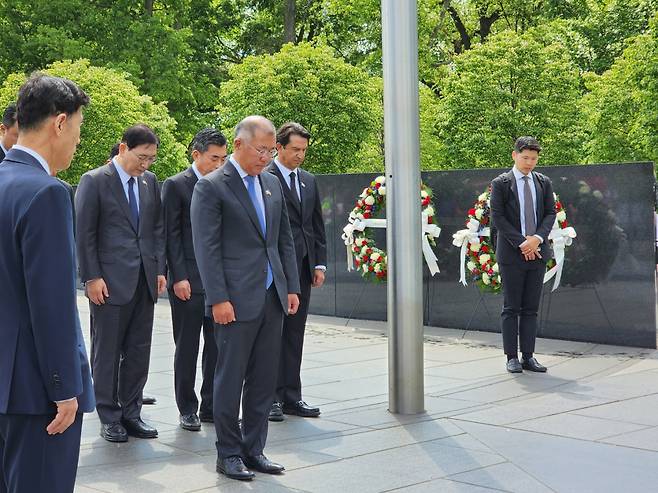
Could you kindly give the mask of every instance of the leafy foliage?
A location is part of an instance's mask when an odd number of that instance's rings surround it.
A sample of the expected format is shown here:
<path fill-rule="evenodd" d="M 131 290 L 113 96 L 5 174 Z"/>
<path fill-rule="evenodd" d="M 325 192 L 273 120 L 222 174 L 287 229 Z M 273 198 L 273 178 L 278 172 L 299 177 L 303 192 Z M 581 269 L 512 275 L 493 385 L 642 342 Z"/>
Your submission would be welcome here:
<path fill-rule="evenodd" d="M 251 114 L 261 114 L 269 118 L 278 126 L 289 120 L 297 121 L 306 127 L 313 136 L 304 166 L 311 171 L 329 173 L 340 173 L 349 167 L 351 158 L 359 152 L 361 145 L 377 122 L 380 113 L 371 111 L 378 106 L 377 84 L 363 71 L 334 57 L 330 49 L 302 43 L 296 46 L 286 44 L 278 54 L 247 57 L 242 64 L 234 65 L 230 70 L 231 80 L 223 84 L 220 91 L 219 126 L 229 134 L 234 126 L 243 118 Z"/>
<path fill-rule="evenodd" d="M 56 62 L 43 72 L 75 80 L 90 97 L 91 102 L 84 112 L 84 120 L 81 131 L 81 141 L 70 168 L 58 176 L 75 185 L 83 173 L 105 163 L 111 148 L 120 138 L 126 127 L 136 123 L 145 123 L 152 127 L 161 140 L 157 160 L 150 169 L 161 178 L 174 174 L 187 165 L 186 150 L 174 137 L 176 122 L 169 115 L 166 107 L 162 104 L 155 104 L 149 96 L 141 95 L 133 83 L 128 80 L 125 74 L 106 68 L 92 67 L 86 59 L 73 62 Z M 19 87 L 26 79 L 25 74 L 16 73 L 8 76 L 0 90 L 0 107 L 5 107 L 10 102 L 14 100 Z"/>
<path fill-rule="evenodd" d="M 510 152 L 516 138 L 522 135 L 534 135 L 543 143 L 545 150 L 542 154 L 542 164 L 565 164 L 581 162 L 582 138 L 578 105 L 581 95 L 579 72 L 566 49 L 559 43 L 545 44 L 530 31 L 522 34 L 506 31 L 490 38 L 487 43 L 478 46 L 459 56 L 443 87 L 438 120 L 441 141 L 444 145 L 440 166 L 450 168 L 504 166 L 510 162 Z"/>

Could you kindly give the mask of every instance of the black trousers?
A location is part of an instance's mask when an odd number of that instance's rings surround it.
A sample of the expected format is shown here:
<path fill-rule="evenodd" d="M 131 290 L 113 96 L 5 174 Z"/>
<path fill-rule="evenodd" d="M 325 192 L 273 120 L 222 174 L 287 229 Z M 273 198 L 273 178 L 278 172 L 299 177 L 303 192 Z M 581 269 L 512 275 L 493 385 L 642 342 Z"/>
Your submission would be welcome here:
<path fill-rule="evenodd" d="M 73 493 L 79 456 L 82 421 L 82 414 L 79 413 L 71 426 L 62 434 L 48 435 L 46 428 L 56 415 L 0 415 L 0 493 L 25 493 L 30 492 Z"/>
<path fill-rule="evenodd" d="M 301 291 L 299 308 L 296 314 L 285 316 L 283 325 L 281 350 L 278 381 L 275 400 L 282 403 L 295 403 L 302 400 L 300 370 L 301 366 L 305 328 L 309 306 L 312 281 L 307 257 L 305 257 L 300 272 L 300 283 Z"/>
<path fill-rule="evenodd" d="M 130 302 L 124 305 L 96 305 L 90 302 L 91 322 L 91 365 L 95 394 L 97 403 L 96 407 L 100 420 L 104 424 L 118 422 L 122 419 L 132 419 L 140 416 L 142 404 L 142 393 L 148 376 L 154 313 L 154 302 L 149 293 L 143 268 L 136 289 Z"/>
<path fill-rule="evenodd" d="M 273 399 L 276 385 L 282 326 L 284 314 L 274 284 L 267 291 L 265 304 L 263 310 L 253 322 L 236 322 L 226 325 L 216 324 L 215 336 L 218 349 L 218 358 L 215 372 L 214 387 L 214 404 L 213 413 L 217 436 L 216 444 L 219 458 L 225 458 L 231 456 L 254 456 L 262 453 L 267 439 L 269 413 Z M 238 425 L 239 411 L 242 402 L 242 432 Z"/>
<path fill-rule="evenodd" d="M 213 384 L 214 374 L 217 357 L 217 348 L 214 335 L 214 325 L 213 320 L 205 316 L 205 298 L 203 294 L 193 293 L 190 299 L 186 301 L 182 301 L 174 294 L 173 290 L 169 290 L 169 296 L 173 326 L 173 335 L 176 347 L 174 358 L 174 382 L 176 402 L 181 415 L 197 413 L 212 415 L 213 405 Z M 196 369 L 202 327 L 203 334 L 202 373 L 203 377 L 200 395 L 202 400 L 200 408 L 195 389 Z"/>
<path fill-rule="evenodd" d="M 506 264 L 499 264 L 504 296 L 504 304 L 501 316 L 502 320 L 502 330 L 504 350 L 505 354 L 512 355 L 518 354 L 518 346 L 520 340 L 520 348 L 522 353 L 533 353 L 535 349 L 538 310 L 546 266 L 545 262 L 538 260 L 520 263 Z"/>

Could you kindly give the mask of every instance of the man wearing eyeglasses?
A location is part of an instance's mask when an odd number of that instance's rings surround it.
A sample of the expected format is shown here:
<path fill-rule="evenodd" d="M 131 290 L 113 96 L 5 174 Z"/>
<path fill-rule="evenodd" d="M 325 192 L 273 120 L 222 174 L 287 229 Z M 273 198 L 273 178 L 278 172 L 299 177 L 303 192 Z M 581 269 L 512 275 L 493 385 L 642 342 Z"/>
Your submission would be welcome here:
<path fill-rule="evenodd" d="M 180 416 L 179 423 L 183 430 L 200 431 L 202 422 L 213 422 L 213 383 L 217 352 L 214 336 L 214 325 L 211 318 L 205 316 L 204 292 L 194 252 L 190 216 L 190 205 L 194 188 L 199 179 L 220 167 L 225 161 L 227 154 L 227 141 L 222 133 L 213 128 L 204 128 L 195 135 L 191 147 L 192 166 L 164 181 L 162 189 L 162 197 L 167 245 L 168 289 L 172 316 L 174 341 L 176 346 L 174 358 L 174 384 L 176 401 Z M 200 332 L 203 327 L 202 375 L 203 379 L 200 393 L 201 403 L 195 393 L 196 372 L 200 341 Z"/>
<path fill-rule="evenodd" d="M 166 290 L 165 268 L 165 243 L 160 194 L 156 176 L 147 170 L 156 158 L 159 139 L 147 125 L 136 125 L 124 131 L 117 155 L 108 163 L 82 175 L 76 194 L 77 244 L 80 275 L 90 302 L 91 322 L 91 360 L 98 414 L 101 422 L 101 436 L 109 442 L 126 442 L 129 435 L 140 438 L 156 438 L 158 431 L 141 420 L 142 393 L 148 374 L 154 307 L 157 297 Z"/>
<path fill-rule="evenodd" d="M 277 381 L 279 354 L 284 314 L 294 314 L 298 310 L 300 289 L 295 260 L 295 250 L 282 188 L 277 178 L 269 173 L 262 173 L 275 152 L 275 130 L 273 124 L 263 116 L 250 116 L 239 123 L 235 130 L 234 151 L 224 166 L 199 180 L 194 189 L 190 210 L 194 249 L 206 296 L 206 314 L 213 317 L 218 354 L 214 382 L 214 420 L 217 433 L 217 471 L 232 479 L 251 480 L 254 476 L 252 470 L 269 474 L 280 474 L 284 467 L 269 460 L 263 453 L 267 437 L 269 413 Z M 242 408 L 242 430 L 238 424 L 240 404 Z"/>

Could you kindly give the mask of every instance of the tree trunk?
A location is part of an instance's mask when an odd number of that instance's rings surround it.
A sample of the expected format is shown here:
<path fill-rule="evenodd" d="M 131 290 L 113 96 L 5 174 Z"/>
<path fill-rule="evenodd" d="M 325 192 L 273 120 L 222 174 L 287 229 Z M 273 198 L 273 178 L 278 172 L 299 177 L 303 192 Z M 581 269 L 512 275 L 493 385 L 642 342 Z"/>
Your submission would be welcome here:
<path fill-rule="evenodd" d="M 153 14 L 153 8 L 154 0 L 144 0 L 144 6 L 145 12 L 150 18 Z"/>
<path fill-rule="evenodd" d="M 295 25 L 296 15 L 296 0 L 286 0 L 284 7 L 284 43 L 295 43 L 296 39 Z"/>

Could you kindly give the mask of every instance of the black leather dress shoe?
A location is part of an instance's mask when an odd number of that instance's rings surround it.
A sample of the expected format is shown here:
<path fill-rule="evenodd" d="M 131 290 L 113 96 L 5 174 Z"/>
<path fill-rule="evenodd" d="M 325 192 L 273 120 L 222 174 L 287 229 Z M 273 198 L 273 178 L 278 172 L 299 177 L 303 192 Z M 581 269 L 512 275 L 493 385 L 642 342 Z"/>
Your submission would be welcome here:
<path fill-rule="evenodd" d="M 318 417 L 320 414 L 320 409 L 316 407 L 312 407 L 303 401 L 301 399 L 300 401 L 293 403 L 284 404 L 282 409 L 284 414 L 296 415 L 302 417 Z"/>
<path fill-rule="evenodd" d="M 214 419 L 212 413 L 208 413 L 200 412 L 199 414 L 199 418 L 200 422 L 205 423 L 214 423 Z"/>
<path fill-rule="evenodd" d="M 218 459 L 216 463 L 216 471 L 232 479 L 247 481 L 254 479 L 255 474 L 248 469 L 247 468 L 239 456 L 231 456 L 224 459 Z"/>
<path fill-rule="evenodd" d="M 508 360 L 506 366 L 507 371 L 511 373 L 522 373 L 522 366 L 518 358 L 515 358 Z"/>
<path fill-rule="evenodd" d="M 529 371 L 536 372 L 546 372 L 547 368 L 539 363 L 534 356 L 526 360 L 524 359 L 522 364 L 522 368 Z"/>
<path fill-rule="evenodd" d="M 246 466 L 250 468 L 263 473 L 272 474 L 278 474 L 282 473 L 285 469 L 283 465 L 270 461 L 267 457 L 262 454 L 250 457 L 245 457 L 244 462 Z"/>
<path fill-rule="evenodd" d="M 282 404 L 278 402 L 274 402 L 271 408 L 268 419 L 273 422 L 280 422 L 285 420 L 285 416 L 283 415 Z"/>
<path fill-rule="evenodd" d="M 155 397 L 149 397 L 143 396 L 142 399 L 142 404 L 145 405 L 154 405 L 157 401 Z"/>
<path fill-rule="evenodd" d="M 131 419 L 125 419 L 121 421 L 126 430 L 128 435 L 139 438 L 156 438 L 158 435 L 158 431 L 154 427 L 150 426 L 143 422 L 141 418 L 135 418 Z"/>
<path fill-rule="evenodd" d="M 128 435 L 126 430 L 121 423 L 115 422 L 116 423 L 101 424 L 100 436 L 106 440 L 110 442 L 120 443 L 128 441 Z"/>
<path fill-rule="evenodd" d="M 194 413 L 190 414 L 182 415 L 179 418 L 180 427 L 185 430 L 192 431 L 199 431 L 201 428 L 201 423 L 198 416 Z"/>

